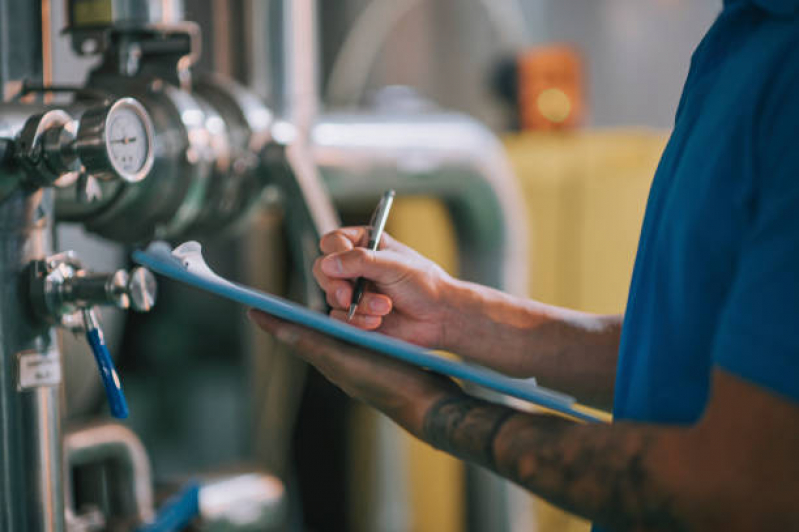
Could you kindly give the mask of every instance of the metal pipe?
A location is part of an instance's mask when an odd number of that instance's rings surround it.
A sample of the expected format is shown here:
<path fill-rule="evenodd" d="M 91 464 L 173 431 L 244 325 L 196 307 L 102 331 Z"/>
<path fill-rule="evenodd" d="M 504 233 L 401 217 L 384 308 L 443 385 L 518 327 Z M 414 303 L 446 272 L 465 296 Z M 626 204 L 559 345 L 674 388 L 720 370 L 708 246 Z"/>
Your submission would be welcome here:
<path fill-rule="evenodd" d="M 32 260 L 41 259 L 52 253 L 52 223 L 53 199 L 51 191 L 41 190 L 33 193 L 17 190 L 0 204 L 0 498 L 0 530 L 64 531 L 64 508 L 61 490 L 60 405 L 62 363 L 53 331 L 35 320 L 21 302 L 27 298 L 21 281 L 24 269 Z M 0 172 L 1 179 L 10 177 Z"/>
<path fill-rule="evenodd" d="M 318 59 L 316 0 L 282 0 L 282 29 L 282 74 L 279 78 L 282 84 L 282 93 L 283 97 L 281 113 L 285 119 L 305 133 L 309 131 L 318 113 L 319 103 L 319 91 L 317 75 L 319 66 Z"/>
<path fill-rule="evenodd" d="M 502 146 L 494 134 L 479 122 L 465 115 L 450 113 L 420 114 L 340 114 L 323 115 L 315 124 L 311 137 L 313 157 L 336 204 L 373 203 L 386 188 L 393 187 L 400 194 L 416 194 L 437 197 L 446 203 L 454 219 L 459 243 L 461 276 L 519 295 L 527 295 L 527 221 L 522 196 Z"/>
<path fill-rule="evenodd" d="M 250 22 L 251 50 L 248 68 L 251 87 L 267 99 L 277 116 L 305 132 L 309 130 L 318 112 L 319 104 L 316 0 L 249 0 L 246 4 Z"/>
<path fill-rule="evenodd" d="M 114 486 L 116 495 L 125 502 L 125 510 L 131 510 L 139 523 L 149 522 L 155 517 L 151 467 L 145 448 L 134 432 L 119 423 L 107 422 L 68 430 L 64 436 L 63 447 L 66 469 L 63 487 L 67 508 L 74 512 L 74 500 L 71 473 L 72 469 L 84 465 L 111 462 L 119 474 L 119 484 Z"/>
<path fill-rule="evenodd" d="M 282 13 L 282 33 L 278 34 L 281 40 L 279 49 L 281 53 L 281 75 L 277 78 L 281 84 L 279 116 L 287 122 L 286 126 L 276 123 L 274 136 L 278 142 L 286 144 L 285 156 L 297 184 L 297 194 L 307 208 L 316 230 L 313 240 L 339 226 L 338 216 L 325 191 L 318 169 L 314 163 L 309 141 L 314 122 L 319 108 L 317 23 L 316 0 L 280 0 Z M 316 242 L 313 243 L 310 261 L 316 253 Z"/>
<path fill-rule="evenodd" d="M 302 211 L 300 224 L 306 226 L 303 232 L 311 231 L 307 240 L 314 241 L 311 249 L 315 250 L 318 237 L 340 225 L 338 216 L 329 199 L 310 152 L 309 136 L 318 112 L 319 104 L 316 0 L 250 0 L 248 7 L 251 14 L 253 58 L 261 57 L 264 50 L 268 59 L 268 69 L 254 61 L 250 66 L 250 83 L 255 90 L 265 93 L 277 119 L 272 126 L 273 155 L 266 158 L 278 163 L 267 165 L 278 177 L 276 185 L 281 188 L 288 205 L 286 212 L 292 214 L 298 205 Z"/>

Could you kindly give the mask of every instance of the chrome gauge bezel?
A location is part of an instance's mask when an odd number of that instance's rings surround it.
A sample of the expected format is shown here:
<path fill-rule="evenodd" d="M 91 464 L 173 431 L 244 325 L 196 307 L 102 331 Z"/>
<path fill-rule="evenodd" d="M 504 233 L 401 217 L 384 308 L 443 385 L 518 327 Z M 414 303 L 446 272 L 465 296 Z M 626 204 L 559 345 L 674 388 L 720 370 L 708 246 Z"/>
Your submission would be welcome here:
<path fill-rule="evenodd" d="M 127 183 L 136 183 L 142 180 L 149 174 L 154 162 L 154 128 L 149 115 L 141 103 L 132 98 L 126 97 L 118 100 L 109 107 L 105 117 L 103 134 L 107 160 L 116 175 Z M 123 109 L 132 111 L 140 121 L 146 136 L 146 153 L 144 162 L 140 168 L 134 172 L 126 171 L 117 161 L 112 151 L 110 132 L 110 125 L 116 114 Z"/>

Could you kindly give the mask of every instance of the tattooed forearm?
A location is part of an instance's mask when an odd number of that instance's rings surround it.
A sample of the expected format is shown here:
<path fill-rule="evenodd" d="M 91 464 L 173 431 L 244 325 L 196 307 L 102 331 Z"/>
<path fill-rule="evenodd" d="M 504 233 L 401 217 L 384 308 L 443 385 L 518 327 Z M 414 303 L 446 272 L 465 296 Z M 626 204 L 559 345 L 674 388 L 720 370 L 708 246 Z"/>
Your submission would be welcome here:
<path fill-rule="evenodd" d="M 425 418 L 423 432 L 430 445 L 454 455 L 477 463 L 491 469 L 495 469 L 494 454 L 494 442 L 497 434 L 507 420 L 517 412 L 511 409 L 505 408 L 464 395 L 455 395 L 446 397 L 435 404 Z"/>
<path fill-rule="evenodd" d="M 607 426 L 585 426 L 551 416 L 528 414 L 463 395 L 444 398 L 429 409 L 424 421 L 424 437 L 435 447 L 493 470 L 557 505 L 616 530 L 651 530 L 676 531 L 689 529 L 673 503 L 674 497 L 653 475 L 650 469 L 650 451 L 657 434 L 654 430 L 641 427 Z"/>

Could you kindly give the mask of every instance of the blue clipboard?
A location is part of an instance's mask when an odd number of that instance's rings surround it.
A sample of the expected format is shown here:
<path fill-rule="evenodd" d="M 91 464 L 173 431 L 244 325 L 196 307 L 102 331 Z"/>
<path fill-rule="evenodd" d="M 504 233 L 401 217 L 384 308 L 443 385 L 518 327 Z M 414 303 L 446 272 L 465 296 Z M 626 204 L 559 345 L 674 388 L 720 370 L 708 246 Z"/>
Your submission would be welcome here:
<path fill-rule="evenodd" d="M 307 327 L 340 340 L 413 364 L 425 369 L 470 382 L 484 388 L 538 405 L 583 421 L 602 422 L 599 418 L 575 409 L 575 398 L 537 386 L 532 380 L 510 378 L 483 367 L 448 359 L 415 345 L 379 333 L 362 330 L 286 300 L 227 280 L 215 274 L 207 265 L 202 256 L 200 243 L 187 242 L 174 249 L 164 242 L 155 242 L 145 250 L 134 251 L 132 255 L 134 261 L 164 276 L 264 312 L 284 320 Z"/>

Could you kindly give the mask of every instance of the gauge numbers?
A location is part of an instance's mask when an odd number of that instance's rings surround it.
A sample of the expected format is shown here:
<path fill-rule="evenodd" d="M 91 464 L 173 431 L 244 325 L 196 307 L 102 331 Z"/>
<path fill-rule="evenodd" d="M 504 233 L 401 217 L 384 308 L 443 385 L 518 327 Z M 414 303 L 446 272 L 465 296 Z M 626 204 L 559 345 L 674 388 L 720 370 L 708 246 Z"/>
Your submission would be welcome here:
<path fill-rule="evenodd" d="M 149 155 L 149 131 L 138 109 L 127 106 L 121 106 L 113 109 L 108 119 L 107 140 L 109 156 L 115 169 L 121 173 L 130 175 L 139 173 L 148 162 Z"/>

